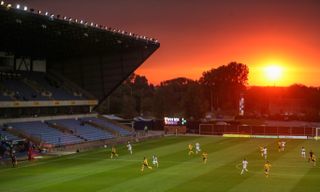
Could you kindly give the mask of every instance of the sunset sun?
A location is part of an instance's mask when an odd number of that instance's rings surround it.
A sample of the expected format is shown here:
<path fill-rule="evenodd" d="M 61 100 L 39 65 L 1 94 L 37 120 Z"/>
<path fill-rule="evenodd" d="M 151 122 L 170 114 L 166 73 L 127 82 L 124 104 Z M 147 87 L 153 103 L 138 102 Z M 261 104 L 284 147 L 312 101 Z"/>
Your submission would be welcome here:
<path fill-rule="evenodd" d="M 281 66 L 275 65 L 269 65 L 271 66 L 266 66 L 264 70 L 265 76 L 266 77 L 268 81 L 272 81 L 273 82 L 278 81 L 282 78 L 283 74 L 283 68 Z"/>

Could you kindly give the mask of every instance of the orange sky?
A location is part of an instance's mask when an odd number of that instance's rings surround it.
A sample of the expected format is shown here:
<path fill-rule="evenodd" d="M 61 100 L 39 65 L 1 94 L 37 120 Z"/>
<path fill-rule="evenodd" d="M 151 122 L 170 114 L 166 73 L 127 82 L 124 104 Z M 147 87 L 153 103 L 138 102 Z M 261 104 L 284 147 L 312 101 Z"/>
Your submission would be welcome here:
<path fill-rule="evenodd" d="M 240 62 L 248 65 L 250 70 L 249 85 L 274 85 L 285 86 L 294 83 L 301 83 L 314 86 L 320 86 L 320 0 L 314 0 L 120 0 L 93 0 L 89 1 L 79 0 L 70 0 L 66 1 L 60 0 L 51 1 L 35 0 L 29 1 L 14 1 L 18 2 L 25 2 L 31 6 L 56 13 L 93 21 L 102 24 L 158 38 L 161 44 L 160 49 L 145 62 L 136 72 L 147 77 L 151 83 L 157 84 L 162 81 L 177 77 L 187 77 L 193 79 L 198 79 L 204 71 L 234 61 Z M 283 66 L 283 78 L 275 82 L 267 81 L 263 72 L 263 67 L 270 64 Z"/>
<path fill-rule="evenodd" d="M 228 19 L 218 25 L 201 28 L 202 30 L 195 33 L 199 35 L 196 39 L 187 37 L 191 31 L 184 31 L 181 37 L 169 38 L 160 39 L 162 43 L 160 50 L 147 61 L 137 72 L 139 74 L 145 74 L 152 83 L 158 83 L 163 80 L 181 76 L 197 79 L 201 76 L 202 72 L 218 66 L 233 61 L 241 62 L 248 65 L 250 70 L 249 79 L 249 85 L 271 85 L 286 86 L 295 83 L 302 83 L 307 85 L 320 86 L 320 78 L 318 78 L 320 72 L 320 8 L 319 3 L 312 6 L 312 2 L 306 5 L 298 3 L 294 5 L 286 4 L 264 6 L 254 5 L 250 6 L 242 5 L 239 7 L 245 7 L 241 10 L 254 12 L 248 14 L 234 13 L 233 19 Z M 283 70 L 282 78 L 275 82 L 272 82 L 266 79 L 263 68 L 269 64 L 282 66 Z M 254 8 L 260 8 L 257 10 L 250 10 Z M 226 8 L 232 9 L 232 5 Z M 172 45 L 178 43 L 179 46 Z"/>
<path fill-rule="evenodd" d="M 167 45 L 163 44 L 159 51 L 148 60 L 137 72 L 139 74 L 146 74 L 149 80 L 154 83 L 158 83 L 163 80 L 173 78 L 177 76 L 183 76 L 198 80 L 204 70 L 208 70 L 231 61 L 241 62 L 248 65 L 250 70 L 249 81 L 249 85 L 272 85 L 275 83 L 266 80 L 263 68 L 268 65 L 278 65 L 283 67 L 283 75 L 281 79 L 274 84 L 278 85 L 285 86 L 295 83 L 302 83 L 307 85 L 320 86 L 320 78 L 318 78 L 320 72 L 320 42 L 319 38 L 320 30 L 312 31 L 293 25 L 282 26 L 280 24 L 276 28 L 262 29 L 253 32 L 233 35 L 227 34 L 219 34 L 220 38 L 207 39 L 203 42 L 191 43 L 193 42 L 183 42 L 181 46 L 189 48 L 174 56 L 166 57 L 167 51 L 165 50 Z M 155 68 L 154 63 L 163 64 Z"/>

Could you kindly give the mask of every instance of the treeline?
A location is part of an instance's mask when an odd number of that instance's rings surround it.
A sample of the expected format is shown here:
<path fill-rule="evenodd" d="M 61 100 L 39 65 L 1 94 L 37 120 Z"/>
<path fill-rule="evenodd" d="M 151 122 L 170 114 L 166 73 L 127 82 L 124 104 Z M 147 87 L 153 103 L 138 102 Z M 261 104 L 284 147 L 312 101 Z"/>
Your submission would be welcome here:
<path fill-rule="evenodd" d="M 134 74 L 129 77 L 99 108 L 100 112 L 115 114 L 128 118 L 139 116 L 147 116 L 159 118 L 166 116 L 184 117 L 190 120 L 197 120 L 204 117 L 208 111 L 214 116 L 227 115 L 237 116 L 239 112 L 239 100 L 242 95 L 245 99 L 245 118 L 265 118 L 283 120 L 291 119 L 298 120 L 320 120 L 320 87 L 308 87 L 304 85 L 297 84 L 287 87 L 248 87 L 248 79 L 249 69 L 245 64 L 234 62 L 204 72 L 198 81 L 182 77 L 161 82 L 160 85 L 155 86 L 149 83 L 146 77 Z"/>
<path fill-rule="evenodd" d="M 245 91 L 247 85 L 249 69 L 245 64 L 234 62 L 204 72 L 199 80 L 193 80 L 182 77 L 169 80 L 162 82 L 157 86 L 150 84 L 145 76 L 133 74 L 116 90 L 109 97 L 100 107 L 98 111 L 105 113 L 117 114 L 127 118 L 131 118 L 135 116 L 150 116 L 160 118 L 167 116 L 171 116 L 184 117 L 190 119 L 199 119 L 204 117 L 205 113 L 209 111 L 220 113 L 222 111 L 233 114 L 237 113 L 238 107 L 238 102 L 241 92 Z"/>
<path fill-rule="evenodd" d="M 245 96 L 247 116 L 254 117 L 254 118 L 266 116 L 270 119 L 283 120 L 295 120 L 320 121 L 320 87 L 310 87 L 303 85 L 299 84 L 295 84 L 288 87 L 250 87 L 246 92 Z"/>

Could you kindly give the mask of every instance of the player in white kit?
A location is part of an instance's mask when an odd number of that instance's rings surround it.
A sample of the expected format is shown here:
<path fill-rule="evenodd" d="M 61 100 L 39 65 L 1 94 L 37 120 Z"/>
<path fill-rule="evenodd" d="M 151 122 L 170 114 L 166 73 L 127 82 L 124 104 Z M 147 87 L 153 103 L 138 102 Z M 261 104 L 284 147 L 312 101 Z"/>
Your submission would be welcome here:
<path fill-rule="evenodd" d="M 285 151 L 285 147 L 286 143 L 287 142 L 283 141 L 281 143 L 281 151 Z"/>
<path fill-rule="evenodd" d="M 301 150 L 301 158 L 302 156 L 305 160 L 306 158 L 306 151 L 304 147 L 302 147 Z"/>
<path fill-rule="evenodd" d="M 196 154 L 200 153 L 201 151 L 200 144 L 198 142 L 195 144 L 196 150 Z"/>
<path fill-rule="evenodd" d="M 247 166 L 248 164 L 248 162 L 245 157 L 242 162 L 242 169 L 240 174 L 242 174 L 240 175 L 244 174 L 245 171 L 248 172 Z"/>
<path fill-rule="evenodd" d="M 158 159 L 156 155 L 153 155 L 152 158 L 152 162 L 154 166 L 158 168 L 159 166 Z"/>
<path fill-rule="evenodd" d="M 267 147 L 264 147 L 262 150 L 263 155 L 264 159 L 267 159 Z"/>
<path fill-rule="evenodd" d="M 129 153 L 130 151 L 131 156 L 133 154 L 132 147 L 132 146 L 128 140 L 128 142 L 127 146 Z"/>

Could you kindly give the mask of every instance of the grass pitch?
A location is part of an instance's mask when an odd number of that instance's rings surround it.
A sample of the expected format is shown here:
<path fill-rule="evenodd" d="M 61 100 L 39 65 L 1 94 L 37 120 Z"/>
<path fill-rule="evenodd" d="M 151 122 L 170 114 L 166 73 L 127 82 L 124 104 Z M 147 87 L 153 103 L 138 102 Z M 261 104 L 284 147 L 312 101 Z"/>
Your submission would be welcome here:
<path fill-rule="evenodd" d="M 277 152 L 277 139 L 256 139 L 209 137 L 172 137 L 164 138 L 133 144 L 134 155 L 130 155 L 125 146 L 118 146 L 119 159 L 110 159 L 110 148 L 103 148 L 91 151 L 66 156 L 21 163 L 15 169 L 4 165 L 0 166 L 0 192 L 47 191 L 61 192 L 66 191 L 97 191 L 101 192 L 120 191 L 137 191 L 141 192 L 150 191 L 240 191 L 257 191 L 261 192 L 274 191 L 295 191 L 299 192 L 306 191 L 320 191 L 320 161 L 315 168 L 300 156 L 301 145 L 308 150 L 312 149 L 318 157 L 320 153 L 320 145 L 317 141 L 309 140 L 287 140 L 286 152 Z M 202 150 L 209 152 L 208 164 L 203 164 L 200 155 L 188 156 L 187 144 L 200 142 Z M 269 158 L 272 166 L 269 178 L 265 178 L 263 170 L 264 161 L 260 156 L 258 146 L 267 146 Z M 152 170 L 146 169 L 142 174 L 140 170 L 143 157 L 147 156 L 151 165 L 151 157 L 155 153 L 159 159 L 159 167 Z M 240 176 L 241 162 L 245 156 L 249 163 L 248 167 L 249 172 Z"/>

